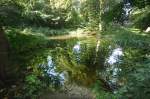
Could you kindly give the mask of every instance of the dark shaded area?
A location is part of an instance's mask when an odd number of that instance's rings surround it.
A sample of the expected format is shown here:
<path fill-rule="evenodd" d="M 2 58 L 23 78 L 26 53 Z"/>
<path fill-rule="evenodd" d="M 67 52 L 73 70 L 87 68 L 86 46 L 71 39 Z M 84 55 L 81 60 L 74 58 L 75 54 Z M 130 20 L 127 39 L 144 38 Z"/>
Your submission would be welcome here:
<path fill-rule="evenodd" d="M 8 41 L 6 37 L 3 29 L 1 25 L 0 30 L 0 88 L 8 86 L 7 85 L 7 84 L 11 77 L 9 78 L 7 77 L 11 75 L 7 73 L 9 73 L 8 68 L 10 68 L 9 65 L 9 61 L 10 63 L 9 58 L 9 45 Z"/>

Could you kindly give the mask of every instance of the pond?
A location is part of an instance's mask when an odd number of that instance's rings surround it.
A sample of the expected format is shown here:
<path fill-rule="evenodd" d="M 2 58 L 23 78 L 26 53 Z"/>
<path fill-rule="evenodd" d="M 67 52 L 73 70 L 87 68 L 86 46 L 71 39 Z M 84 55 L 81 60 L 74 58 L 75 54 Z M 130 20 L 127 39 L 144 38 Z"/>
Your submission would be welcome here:
<path fill-rule="evenodd" d="M 123 55 L 123 49 L 109 40 L 104 38 L 98 39 L 97 39 L 96 35 L 88 36 L 72 36 L 74 37 L 67 35 L 63 36 L 49 37 L 49 47 L 50 53 L 47 57 L 45 68 L 44 65 L 39 65 L 44 67 L 47 74 L 51 76 L 56 76 L 59 78 L 60 82 L 62 85 L 66 82 L 72 82 L 85 86 L 91 86 L 96 80 L 100 79 L 107 83 L 109 87 L 113 90 L 117 89 L 118 83 L 118 75 L 121 70 L 119 66 L 121 62 L 121 58 Z"/>

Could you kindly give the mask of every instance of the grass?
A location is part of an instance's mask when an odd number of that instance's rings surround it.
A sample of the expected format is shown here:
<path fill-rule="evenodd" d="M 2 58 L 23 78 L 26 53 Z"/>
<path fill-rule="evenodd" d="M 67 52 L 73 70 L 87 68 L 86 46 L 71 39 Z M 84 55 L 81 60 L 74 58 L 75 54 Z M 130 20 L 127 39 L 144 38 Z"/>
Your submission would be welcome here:
<path fill-rule="evenodd" d="M 107 31 L 102 33 L 102 38 L 110 39 L 118 44 L 123 47 L 130 47 L 141 48 L 146 47 L 146 48 L 150 47 L 150 42 L 149 44 L 150 40 L 150 35 L 140 31 L 139 29 L 133 28 L 128 28 L 120 27 L 110 26 L 112 27 L 108 27 Z"/>
<path fill-rule="evenodd" d="M 63 28 L 59 29 L 53 29 L 46 27 L 30 27 L 22 29 L 23 31 L 27 33 L 31 33 L 35 35 L 40 35 L 51 36 L 64 35 L 69 34 L 70 30 L 71 31 L 76 29 L 71 28 L 67 29 Z"/>

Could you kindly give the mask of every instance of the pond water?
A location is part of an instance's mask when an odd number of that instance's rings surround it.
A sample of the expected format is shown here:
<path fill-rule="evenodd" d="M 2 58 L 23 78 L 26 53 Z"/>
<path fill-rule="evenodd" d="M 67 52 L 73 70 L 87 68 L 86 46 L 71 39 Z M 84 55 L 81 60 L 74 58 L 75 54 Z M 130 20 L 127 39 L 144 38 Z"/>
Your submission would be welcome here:
<path fill-rule="evenodd" d="M 45 68 L 46 73 L 51 76 L 55 76 L 59 77 L 60 80 L 63 85 L 66 81 L 73 81 L 82 85 L 84 85 L 88 86 L 94 83 L 97 79 L 101 78 L 106 81 L 114 88 L 114 89 L 117 88 L 112 86 L 118 86 L 116 85 L 117 83 L 118 73 L 122 71 L 120 69 L 118 64 L 122 63 L 121 62 L 121 58 L 123 55 L 123 49 L 117 45 L 114 44 L 110 41 L 105 39 L 97 40 L 97 36 L 81 37 L 68 38 L 66 35 L 66 39 L 63 35 L 63 39 L 59 39 L 62 37 L 58 36 L 58 40 L 57 37 L 56 37 L 49 40 L 49 45 L 50 53 L 47 57 L 46 64 L 47 68 Z"/>

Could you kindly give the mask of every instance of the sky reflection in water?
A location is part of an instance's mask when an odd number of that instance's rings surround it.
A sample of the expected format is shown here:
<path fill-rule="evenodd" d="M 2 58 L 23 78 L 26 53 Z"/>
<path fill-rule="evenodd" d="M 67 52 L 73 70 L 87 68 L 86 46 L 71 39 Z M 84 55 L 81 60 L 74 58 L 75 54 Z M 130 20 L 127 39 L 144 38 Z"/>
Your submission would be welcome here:
<path fill-rule="evenodd" d="M 117 48 L 115 49 L 114 49 L 112 53 L 107 60 L 107 62 L 111 65 L 112 65 L 118 62 L 119 61 L 119 57 L 124 55 L 123 54 L 122 48 Z"/>

